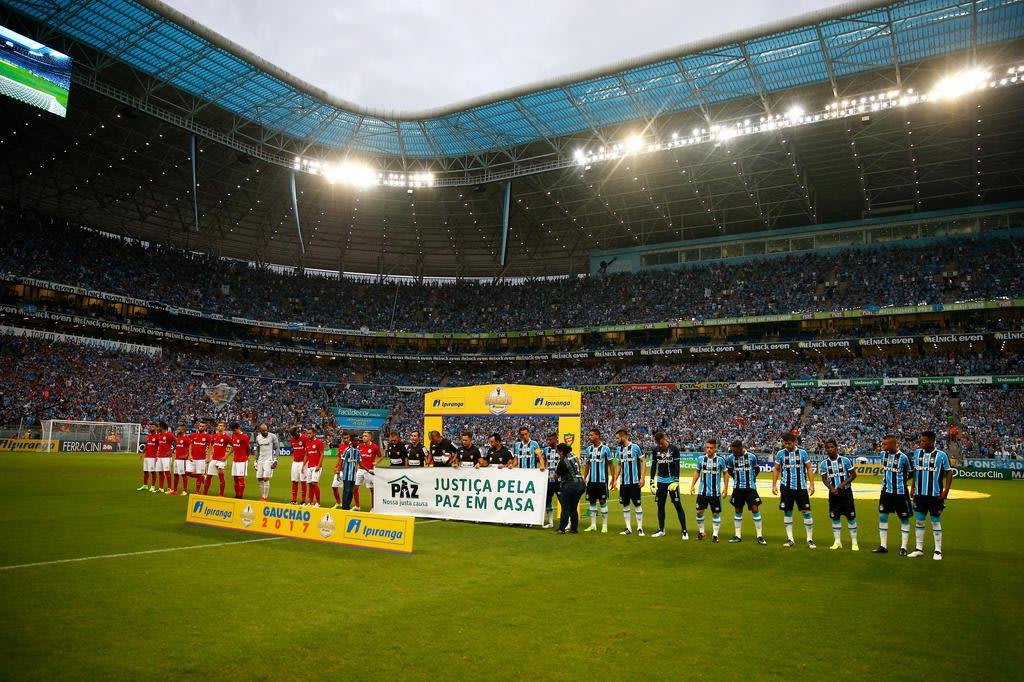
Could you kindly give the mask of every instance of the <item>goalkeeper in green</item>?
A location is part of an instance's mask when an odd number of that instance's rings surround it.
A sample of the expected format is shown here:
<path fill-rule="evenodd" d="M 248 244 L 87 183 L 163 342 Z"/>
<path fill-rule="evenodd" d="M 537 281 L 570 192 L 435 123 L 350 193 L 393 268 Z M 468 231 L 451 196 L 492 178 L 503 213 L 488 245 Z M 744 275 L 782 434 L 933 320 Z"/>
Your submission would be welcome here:
<path fill-rule="evenodd" d="M 675 508 L 682 529 L 681 536 L 684 541 L 689 539 L 687 528 L 685 513 L 681 504 L 679 489 L 680 463 L 680 454 L 678 448 L 671 444 L 663 432 L 655 432 L 654 437 L 656 444 L 652 456 L 650 487 L 656 494 L 658 521 L 659 529 L 651 536 L 656 538 L 665 536 L 665 510 L 666 500 L 670 499 Z"/>

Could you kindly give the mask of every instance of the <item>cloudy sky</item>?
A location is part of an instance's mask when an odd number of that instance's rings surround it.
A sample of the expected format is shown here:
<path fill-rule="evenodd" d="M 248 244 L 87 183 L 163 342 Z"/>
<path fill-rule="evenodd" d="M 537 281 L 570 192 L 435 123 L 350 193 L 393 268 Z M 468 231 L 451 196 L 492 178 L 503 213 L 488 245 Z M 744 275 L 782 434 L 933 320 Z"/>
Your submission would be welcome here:
<path fill-rule="evenodd" d="M 681 44 L 759 25 L 839 4 L 834 0 L 565 0 L 286 0 L 163 0 L 170 5 L 289 72 L 337 96 L 365 106 L 395 110 L 414 110 L 445 105 L 499 90 L 596 67 Z"/>

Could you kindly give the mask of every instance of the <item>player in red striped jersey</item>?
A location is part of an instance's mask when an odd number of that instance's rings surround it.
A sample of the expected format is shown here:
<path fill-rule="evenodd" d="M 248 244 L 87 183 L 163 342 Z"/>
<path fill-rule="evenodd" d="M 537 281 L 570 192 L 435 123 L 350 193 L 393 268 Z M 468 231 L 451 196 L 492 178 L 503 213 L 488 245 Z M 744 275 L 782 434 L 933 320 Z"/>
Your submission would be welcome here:
<path fill-rule="evenodd" d="M 167 493 L 171 495 L 178 495 L 179 485 L 185 477 L 186 471 L 186 463 L 189 457 L 190 443 L 190 438 L 184 425 L 178 425 L 174 448 L 173 477 L 173 488 Z M 185 484 L 185 490 L 187 493 L 187 481 Z"/>
<path fill-rule="evenodd" d="M 325 445 L 323 441 L 316 437 L 315 429 L 309 427 L 307 431 L 305 459 L 305 470 L 307 479 L 309 504 L 313 506 L 320 506 L 320 489 L 319 482 L 322 471 Z"/>
<path fill-rule="evenodd" d="M 247 434 L 243 433 L 238 422 L 232 422 L 231 427 L 232 433 L 231 437 L 232 455 L 232 473 L 235 491 L 235 497 L 241 499 L 244 493 L 251 442 Z"/>
<path fill-rule="evenodd" d="M 143 465 L 143 485 L 136 489 L 138 491 L 145 491 L 156 492 L 156 475 L 157 463 L 156 459 L 157 443 L 156 425 L 151 423 L 147 427 L 148 432 L 144 451 L 141 457 Z"/>
<path fill-rule="evenodd" d="M 301 432 L 300 428 L 296 426 L 291 429 L 290 445 L 292 450 L 291 483 L 291 504 L 298 504 L 297 497 L 301 486 L 301 503 L 305 504 L 307 500 L 307 477 L 305 473 L 305 460 L 307 436 Z"/>
<path fill-rule="evenodd" d="M 165 493 L 171 491 L 171 459 L 174 446 L 174 436 L 166 422 L 161 421 L 158 426 L 157 441 L 157 474 L 159 478 L 159 484 L 158 492 Z"/>
<path fill-rule="evenodd" d="M 226 423 L 218 422 L 215 433 L 212 438 L 211 456 L 207 463 L 205 475 L 203 494 L 208 494 L 213 474 L 217 475 L 219 479 L 219 495 L 224 497 L 225 485 L 225 471 L 228 445 L 231 445 L 231 437 L 226 431 Z"/>
<path fill-rule="evenodd" d="M 195 479 L 195 493 L 201 493 L 203 480 L 206 470 L 207 450 L 212 444 L 212 435 L 207 432 L 207 423 L 200 420 L 196 432 L 190 437 L 190 458 L 186 464 L 187 477 Z M 187 479 L 184 488 L 186 493 L 188 488 Z"/>

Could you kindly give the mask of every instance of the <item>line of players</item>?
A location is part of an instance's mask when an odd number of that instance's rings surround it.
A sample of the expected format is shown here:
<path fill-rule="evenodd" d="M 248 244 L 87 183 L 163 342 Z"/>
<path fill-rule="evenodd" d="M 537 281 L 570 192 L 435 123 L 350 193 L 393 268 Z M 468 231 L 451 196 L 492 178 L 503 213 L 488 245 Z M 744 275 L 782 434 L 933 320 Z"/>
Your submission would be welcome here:
<path fill-rule="evenodd" d="M 632 521 L 635 517 L 637 535 L 644 536 L 641 491 L 647 476 L 657 504 L 658 528 L 653 537 L 665 536 L 665 504 L 670 501 L 676 511 L 683 541 L 690 539 L 680 496 L 681 454 L 663 433 L 655 433 L 649 473 L 644 453 L 624 429 L 616 432 L 614 450 L 603 442 L 598 429 L 588 432 L 589 445 L 583 450 L 583 467 L 570 467 L 567 475 L 558 465 L 562 456 L 556 434 L 549 434 L 544 448 L 531 438 L 529 430 L 523 427 L 510 452 L 497 433 L 489 436 L 486 456 L 473 445 L 471 433 L 462 433 L 458 448 L 435 431 L 430 433 L 431 446 L 424 452 L 418 433 L 412 435 L 418 453 L 414 461 L 403 461 L 400 454 L 392 457 L 392 464 L 439 466 L 491 466 L 547 469 L 549 480 L 544 528 L 552 528 L 554 519 L 553 496 L 558 495 L 562 483 L 578 477 L 589 503 L 590 523 L 585 532 L 598 531 L 597 520 L 601 519 L 600 533 L 608 533 L 608 492 L 618 489 L 626 528 L 619 535 L 633 535 Z M 872 552 L 887 554 L 889 514 L 896 514 L 901 526 L 901 556 L 923 557 L 927 516 L 931 520 L 934 548 L 933 559 L 942 559 L 941 517 L 954 475 L 947 453 L 936 448 L 936 433 L 924 430 L 918 437 L 918 447 L 910 456 L 902 452 L 894 435 L 884 437 L 881 457 L 882 481 L 879 503 L 879 545 Z M 711 511 L 711 541 L 719 543 L 723 498 L 734 508 L 734 534 L 729 543 L 742 542 L 743 508 L 750 510 L 758 544 L 767 545 L 762 528 L 761 501 L 756 482 L 760 470 L 757 457 L 738 440 L 731 442 L 727 458 L 717 453 L 718 441 L 710 438 L 698 459 L 690 484 L 690 494 L 696 496 L 697 540 L 706 538 L 706 512 Z M 787 538 L 783 548 L 794 548 L 794 511 L 801 512 L 808 548 L 815 549 L 810 498 L 815 492 L 814 467 L 806 450 L 797 447 L 797 437 L 788 431 L 781 436 L 783 447 L 773 456 L 772 493 L 779 496 Z M 845 516 L 853 551 L 859 551 L 856 507 L 851 485 L 858 475 L 850 457 L 839 457 L 836 439 L 826 441 L 826 456 L 819 464 L 820 479 L 829 491 L 829 510 L 834 540 L 830 550 L 842 549 L 841 524 Z M 563 502 L 563 513 L 558 533 L 579 532 L 569 521 L 567 506 L 575 507 L 577 499 Z M 397 433 L 392 435 L 386 455 L 405 452 Z M 916 518 L 915 550 L 908 551 L 911 514 Z"/>
<path fill-rule="evenodd" d="M 561 457 L 557 434 L 549 434 L 544 448 L 523 427 L 510 451 L 497 433 L 491 434 L 486 455 L 474 445 L 471 432 L 462 432 L 459 447 L 436 431 L 430 431 L 428 447 L 421 442 L 419 432 L 413 432 L 407 445 L 393 431 L 383 452 L 366 430 L 358 443 L 353 434 L 343 433 L 332 483 L 336 509 L 360 508 L 359 487 L 365 485 L 372 496 L 375 466 L 387 457 L 391 466 L 538 468 L 549 472 L 544 529 L 554 527 L 554 499 L 561 487 L 558 465 Z M 873 553 L 888 553 L 888 515 L 896 514 L 901 526 L 901 556 L 923 557 L 927 515 L 931 518 L 934 547 L 933 559 L 942 559 L 941 516 L 953 477 L 948 455 L 935 447 L 936 433 L 926 430 L 919 435 L 919 447 L 909 456 L 900 450 L 895 435 L 883 437 L 881 494 L 879 500 L 879 545 Z M 187 493 L 188 477 L 194 478 L 197 492 L 208 494 L 213 474 L 219 476 L 220 494 L 224 495 L 226 458 L 230 449 L 236 497 L 243 497 L 250 446 L 248 436 L 233 422 L 229 436 L 222 421 L 210 435 L 201 421 L 195 434 L 186 434 L 182 425 L 174 437 L 165 423 L 150 426 L 144 457 L 144 485 L 137 489 L 176 495 L 181 480 Z M 732 441 L 728 458 L 717 454 L 718 440 L 709 439 L 697 460 L 689 491 L 696 496 L 697 540 L 706 538 L 706 510 L 711 510 L 712 542 L 719 543 L 722 499 L 728 498 L 734 510 L 734 534 L 729 543 L 742 542 L 743 508 L 750 510 L 758 544 L 767 544 L 762 532 L 761 501 L 756 484 L 759 468 L 756 455 L 745 450 L 741 441 Z M 647 459 L 625 430 L 616 431 L 615 455 L 596 429 L 590 430 L 580 473 L 590 510 L 590 524 L 584 532 L 596 531 L 599 516 L 602 522 L 600 532 L 608 533 L 608 491 L 619 490 L 625 526 L 619 535 L 632 535 L 631 507 L 638 535 L 644 536 L 641 490 L 647 475 Z M 783 547 L 794 547 L 794 509 L 802 514 L 808 548 L 815 549 L 810 498 L 815 490 L 814 470 L 807 451 L 798 447 L 795 434 L 782 433 L 783 448 L 776 453 L 772 473 L 772 493 L 779 496 L 787 539 Z M 846 516 L 852 551 L 859 551 L 856 511 L 851 483 L 858 477 L 850 457 L 839 457 L 837 441 L 830 439 L 825 442 L 827 456 L 819 465 L 822 483 L 829 489 L 829 511 L 834 538 L 832 549 L 841 549 L 841 522 Z M 665 506 L 670 501 L 677 513 L 683 541 L 689 538 L 680 492 L 680 452 L 663 433 L 655 433 L 650 470 L 650 489 L 655 492 L 659 526 L 653 537 L 665 536 Z M 292 504 L 319 506 L 324 444 L 310 427 L 304 434 L 296 427 L 291 430 L 292 464 Z M 263 423 L 256 437 L 256 468 L 263 501 L 269 496 L 269 481 L 277 465 L 278 443 Z M 911 513 L 916 520 L 915 549 L 908 552 Z M 568 526 L 564 505 L 559 532 L 578 532 L 578 528 Z M 169 452 L 174 451 L 173 489 L 171 483 Z"/>

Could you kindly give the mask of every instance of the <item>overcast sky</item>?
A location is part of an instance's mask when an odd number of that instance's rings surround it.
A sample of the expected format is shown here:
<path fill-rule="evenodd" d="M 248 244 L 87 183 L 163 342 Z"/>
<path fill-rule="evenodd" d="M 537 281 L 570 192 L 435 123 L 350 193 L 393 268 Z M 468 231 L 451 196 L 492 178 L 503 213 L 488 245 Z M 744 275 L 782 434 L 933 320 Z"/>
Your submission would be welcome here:
<path fill-rule="evenodd" d="M 839 4 L 834 0 L 557 0 L 277 0 L 163 0 L 170 5 L 267 60 L 333 95 L 365 106 L 397 110 L 415 110 L 450 104 L 507 88 L 596 67 L 697 40 L 768 23 Z"/>

